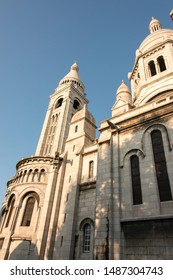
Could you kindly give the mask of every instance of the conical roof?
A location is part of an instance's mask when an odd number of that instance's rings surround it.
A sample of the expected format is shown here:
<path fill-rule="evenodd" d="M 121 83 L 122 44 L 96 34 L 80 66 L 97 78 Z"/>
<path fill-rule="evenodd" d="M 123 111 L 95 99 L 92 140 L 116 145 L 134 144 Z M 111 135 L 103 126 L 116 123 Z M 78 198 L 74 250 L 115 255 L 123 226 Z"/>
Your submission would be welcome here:
<path fill-rule="evenodd" d="M 79 68 L 76 62 L 71 66 L 70 72 L 62 79 L 61 80 L 59 83 L 59 85 L 66 84 L 64 83 L 75 82 L 73 83 L 80 87 L 84 90 L 84 85 L 81 80 L 79 74 L 78 75 Z"/>

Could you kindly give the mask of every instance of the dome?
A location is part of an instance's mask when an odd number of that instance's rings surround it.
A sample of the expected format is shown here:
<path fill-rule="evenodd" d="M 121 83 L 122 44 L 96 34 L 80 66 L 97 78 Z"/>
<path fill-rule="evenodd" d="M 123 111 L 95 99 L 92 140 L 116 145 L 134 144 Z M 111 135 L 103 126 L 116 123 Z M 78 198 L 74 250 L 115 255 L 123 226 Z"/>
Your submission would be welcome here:
<path fill-rule="evenodd" d="M 169 29 L 162 29 L 161 22 L 153 17 L 149 25 L 150 34 L 148 35 L 140 45 L 138 49 L 137 55 L 144 53 L 147 51 L 148 51 L 154 47 L 156 47 L 170 39 L 173 40 L 173 30 Z"/>
<path fill-rule="evenodd" d="M 61 80 L 59 83 L 59 85 L 65 84 L 70 82 L 74 82 L 75 85 L 78 86 L 84 90 L 84 85 L 81 80 L 79 74 L 78 75 L 79 68 L 76 62 L 71 66 L 70 72 L 62 79 Z"/>

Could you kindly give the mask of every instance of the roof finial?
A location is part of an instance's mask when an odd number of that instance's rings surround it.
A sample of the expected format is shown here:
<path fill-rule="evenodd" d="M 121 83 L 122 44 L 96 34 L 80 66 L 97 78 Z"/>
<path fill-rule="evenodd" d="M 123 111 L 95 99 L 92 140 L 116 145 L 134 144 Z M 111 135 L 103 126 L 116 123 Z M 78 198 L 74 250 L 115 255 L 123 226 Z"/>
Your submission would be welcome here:
<path fill-rule="evenodd" d="M 76 70 L 78 73 L 79 69 L 79 68 L 76 62 L 71 66 L 71 70 Z"/>
<path fill-rule="evenodd" d="M 153 17 L 152 18 L 152 19 L 149 25 L 150 34 L 151 33 L 153 33 L 161 29 L 162 27 L 160 21 L 156 19 Z"/>

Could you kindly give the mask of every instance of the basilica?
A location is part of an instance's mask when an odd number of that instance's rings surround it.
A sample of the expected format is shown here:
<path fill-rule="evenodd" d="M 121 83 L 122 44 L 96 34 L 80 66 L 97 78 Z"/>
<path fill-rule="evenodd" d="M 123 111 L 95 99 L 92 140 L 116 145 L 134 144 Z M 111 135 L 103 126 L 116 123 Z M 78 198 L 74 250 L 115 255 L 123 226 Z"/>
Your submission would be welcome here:
<path fill-rule="evenodd" d="M 160 21 L 153 17 L 149 25 L 149 34 L 137 48 L 134 65 L 128 76 L 131 84 L 130 90 L 123 80 L 116 92 L 116 100 L 112 100 L 111 117 L 101 122 L 99 128 L 100 136 L 96 138 L 96 124 L 93 116 L 88 109 L 88 101 L 84 85 L 80 78 L 78 64 L 74 63 L 71 67 L 69 73 L 62 78 L 51 96 L 37 147 L 34 156 L 22 159 L 17 163 L 15 176 L 8 181 L 6 194 L 0 213 L 0 259 L 19 260 L 131 260 L 173 259 L 173 30 L 163 29 Z"/>

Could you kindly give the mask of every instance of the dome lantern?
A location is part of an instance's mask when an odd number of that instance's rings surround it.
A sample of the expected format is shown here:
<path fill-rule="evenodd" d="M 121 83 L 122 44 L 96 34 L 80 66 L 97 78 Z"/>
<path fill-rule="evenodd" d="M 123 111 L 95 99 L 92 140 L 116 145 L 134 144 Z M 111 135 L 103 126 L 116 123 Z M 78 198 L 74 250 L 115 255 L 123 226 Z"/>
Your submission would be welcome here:
<path fill-rule="evenodd" d="M 161 29 L 162 29 L 162 27 L 160 21 L 156 19 L 153 17 L 152 18 L 152 19 L 149 25 L 150 34 L 151 33 L 153 33 Z"/>

